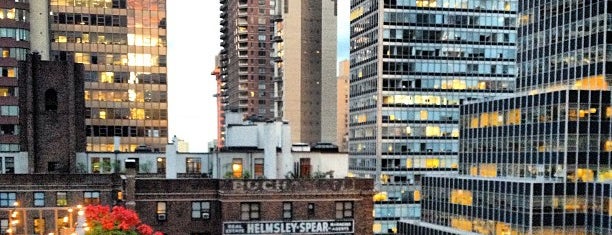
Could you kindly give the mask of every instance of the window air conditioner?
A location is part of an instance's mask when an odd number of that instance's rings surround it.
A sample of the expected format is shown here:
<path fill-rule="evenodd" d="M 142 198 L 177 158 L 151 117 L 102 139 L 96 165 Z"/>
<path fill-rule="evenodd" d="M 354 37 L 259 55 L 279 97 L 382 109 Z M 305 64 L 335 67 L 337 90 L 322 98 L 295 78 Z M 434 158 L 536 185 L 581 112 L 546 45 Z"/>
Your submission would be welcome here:
<path fill-rule="evenodd" d="M 166 221 L 167 217 L 168 216 L 164 213 L 160 214 L 157 214 L 157 220 L 160 221 Z"/>
<path fill-rule="evenodd" d="M 202 219 L 210 219 L 210 213 L 208 212 L 203 212 L 202 215 Z"/>

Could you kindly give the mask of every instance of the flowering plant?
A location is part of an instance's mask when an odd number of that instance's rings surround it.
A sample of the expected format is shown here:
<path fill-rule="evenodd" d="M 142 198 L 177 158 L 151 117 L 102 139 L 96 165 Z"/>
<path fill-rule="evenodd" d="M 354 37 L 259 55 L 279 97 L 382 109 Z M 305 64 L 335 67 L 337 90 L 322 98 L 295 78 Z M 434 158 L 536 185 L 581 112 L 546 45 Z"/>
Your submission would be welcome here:
<path fill-rule="evenodd" d="M 98 205 L 94 206 L 90 205 L 85 208 L 85 218 L 87 223 L 90 227 L 89 231 L 85 234 L 90 235 L 162 235 L 164 234 L 158 231 L 154 232 L 153 228 L 150 226 L 141 222 L 136 212 L 121 206 L 114 206 L 111 211 L 110 206 L 104 206 Z"/>

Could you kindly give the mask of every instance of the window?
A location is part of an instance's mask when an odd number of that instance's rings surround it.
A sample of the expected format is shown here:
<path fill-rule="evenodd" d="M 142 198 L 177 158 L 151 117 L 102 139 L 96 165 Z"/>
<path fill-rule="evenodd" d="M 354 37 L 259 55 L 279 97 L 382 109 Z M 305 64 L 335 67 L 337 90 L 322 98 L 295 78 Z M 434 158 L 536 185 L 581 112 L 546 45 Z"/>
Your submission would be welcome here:
<path fill-rule="evenodd" d="M 243 168 L 242 159 L 240 158 L 234 158 L 232 161 L 232 176 L 235 178 L 242 178 Z"/>
<path fill-rule="evenodd" d="M 200 173 L 201 171 L 201 159 L 199 158 L 186 158 L 186 164 L 187 170 L 186 168 L 186 173 Z"/>
<path fill-rule="evenodd" d="M 90 192 L 84 192 L 84 204 L 87 205 L 99 205 L 100 203 L 100 192 L 98 191 L 94 191 Z"/>
<path fill-rule="evenodd" d="M 308 208 L 308 216 L 314 216 L 315 214 L 315 204 L 313 203 L 308 203 L 307 210 Z"/>
<path fill-rule="evenodd" d="M 14 173 L 14 157 L 3 157 L 5 158 L 0 158 L 0 172 L 2 172 L 6 174 L 10 174 Z M 2 167 L 4 164 L 4 170 Z M 3 160 L 5 161 L 2 161 Z"/>
<path fill-rule="evenodd" d="M 19 112 L 19 110 L 18 106 L 0 106 L 0 115 L 5 116 L 18 116 Z"/>
<path fill-rule="evenodd" d="M 166 162 L 165 158 L 159 157 L 157 159 L 157 173 L 160 174 L 165 174 L 166 172 Z"/>
<path fill-rule="evenodd" d="M 2 192 L 4 193 L 0 193 L 0 207 L 12 207 L 15 205 L 16 201 L 16 193 L 12 192 Z"/>
<path fill-rule="evenodd" d="M 53 89 L 48 89 L 45 93 L 45 110 L 48 111 L 56 111 L 58 107 L 57 92 Z"/>
<path fill-rule="evenodd" d="M 45 230 L 45 219 L 41 218 L 38 218 L 34 219 L 34 232 L 37 234 L 43 234 Z"/>
<path fill-rule="evenodd" d="M 44 192 L 35 192 L 33 196 L 34 196 L 34 206 L 38 207 L 42 207 L 45 206 L 45 196 Z"/>
<path fill-rule="evenodd" d="M 256 158 L 254 161 L 254 177 L 257 178 L 263 178 L 264 176 L 264 158 Z"/>
<path fill-rule="evenodd" d="M 157 218 L 158 220 L 162 221 L 166 220 L 167 216 L 167 203 L 165 202 L 157 202 L 156 208 L 156 212 Z"/>
<path fill-rule="evenodd" d="M 260 218 L 260 203 L 241 203 L 241 220 L 259 220 Z"/>
<path fill-rule="evenodd" d="M 461 205 L 472 206 L 473 199 L 472 194 L 472 192 L 468 190 L 454 189 L 451 192 L 450 202 L 453 204 L 457 204 Z"/>
<path fill-rule="evenodd" d="M 335 205 L 336 215 L 336 219 L 342 219 L 349 218 L 353 218 L 353 202 L 336 202 Z"/>
<path fill-rule="evenodd" d="M 284 219 L 292 219 L 292 203 L 290 202 L 283 202 L 283 206 L 282 217 Z"/>
<path fill-rule="evenodd" d="M 311 168 L 310 159 L 308 158 L 300 158 L 300 172 L 299 174 L 300 178 L 309 178 L 311 173 Z"/>
<path fill-rule="evenodd" d="M 3 234 L 7 234 L 7 231 L 9 227 L 9 223 L 8 219 L 0 219 L 0 233 Z"/>
<path fill-rule="evenodd" d="M 59 206 L 67 206 L 68 204 L 67 193 L 65 192 L 57 192 L 56 195 L 56 205 Z"/>
<path fill-rule="evenodd" d="M 192 202 L 192 219 L 210 219 L 210 202 L 206 201 L 202 201 L 198 202 Z"/>

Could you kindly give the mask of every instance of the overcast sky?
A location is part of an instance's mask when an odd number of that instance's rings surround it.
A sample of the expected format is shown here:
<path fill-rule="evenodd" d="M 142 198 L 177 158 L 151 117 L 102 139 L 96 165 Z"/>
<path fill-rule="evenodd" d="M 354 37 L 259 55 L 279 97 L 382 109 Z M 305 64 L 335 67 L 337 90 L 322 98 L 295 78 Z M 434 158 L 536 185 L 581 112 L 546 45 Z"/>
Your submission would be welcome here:
<path fill-rule="evenodd" d="M 212 96 L 216 91 L 215 77 L 211 75 L 215 65 L 215 56 L 220 50 L 219 0 L 167 0 L 168 69 L 169 111 L 169 132 L 170 140 L 174 135 L 189 142 L 190 152 L 202 152 L 207 151 L 207 143 L 216 138 L 216 100 Z M 338 24 L 338 60 L 348 59 L 349 31 L 348 22 L 349 0 L 338 0 L 339 7 Z"/>

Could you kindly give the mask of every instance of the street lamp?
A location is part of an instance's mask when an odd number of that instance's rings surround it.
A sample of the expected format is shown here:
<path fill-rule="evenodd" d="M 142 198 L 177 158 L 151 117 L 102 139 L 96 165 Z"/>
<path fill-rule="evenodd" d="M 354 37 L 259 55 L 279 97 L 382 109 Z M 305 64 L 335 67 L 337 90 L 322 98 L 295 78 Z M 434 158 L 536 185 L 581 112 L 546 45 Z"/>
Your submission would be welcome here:
<path fill-rule="evenodd" d="M 88 229 L 86 222 L 85 223 L 84 211 L 79 204 L 78 208 L 79 208 L 77 220 L 75 235 L 85 235 L 85 232 L 89 230 Z"/>
<path fill-rule="evenodd" d="M 18 216 L 19 214 L 16 207 L 20 206 L 19 205 L 19 202 L 15 201 L 12 205 L 16 208 L 13 210 L 9 210 L 9 228 L 5 231 L 9 234 L 16 234 L 17 232 L 17 226 L 19 222 Z"/>

